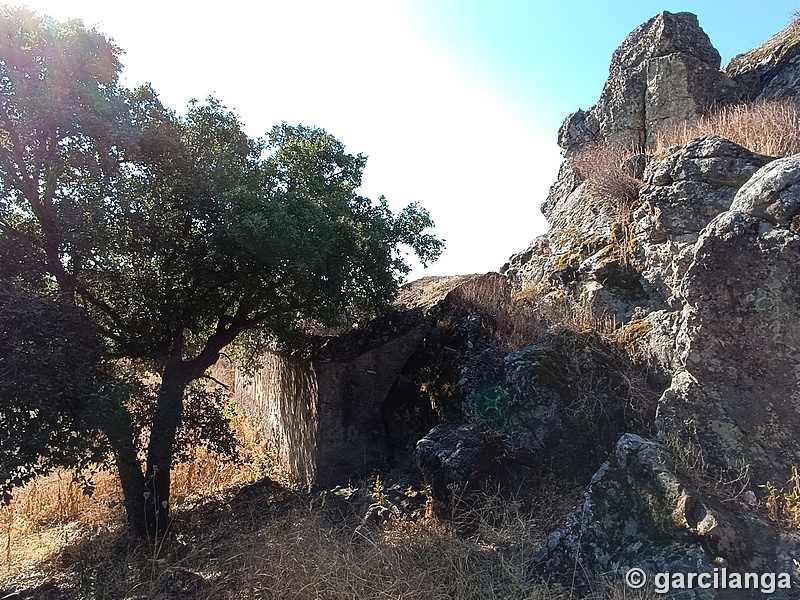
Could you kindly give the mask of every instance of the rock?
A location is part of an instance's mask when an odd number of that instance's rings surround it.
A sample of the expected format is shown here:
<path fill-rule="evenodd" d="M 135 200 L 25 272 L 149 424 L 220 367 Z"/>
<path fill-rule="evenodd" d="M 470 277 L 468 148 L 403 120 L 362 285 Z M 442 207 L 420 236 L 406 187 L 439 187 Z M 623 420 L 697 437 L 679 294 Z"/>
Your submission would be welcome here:
<path fill-rule="evenodd" d="M 475 392 L 468 400 L 477 416 L 514 441 L 516 447 L 569 480 L 587 480 L 609 453 L 614 443 L 626 426 L 625 410 L 629 403 L 629 380 L 623 372 L 628 365 L 624 358 L 596 335 L 563 330 L 556 334 L 545 334 L 535 343 L 508 355 L 504 360 L 504 373 L 498 384 Z"/>
<path fill-rule="evenodd" d="M 676 437 L 701 450 L 708 468 L 717 474 L 727 476 L 748 465 L 754 482 L 785 481 L 794 465 L 800 464 L 800 449 L 796 442 L 796 433 L 800 428 L 800 371 L 800 294 L 795 284 L 800 276 L 800 237 L 788 230 L 774 228 L 767 222 L 747 214 L 732 211 L 718 215 L 702 233 L 694 251 L 694 259 L 683 280 L 679 292 L 686 307 L 677 337 L 676 348 L 683 369 L 679 370 L 659 403 L 658 424 L 661 438 Z M 768 172 L 783 172 L 767 167 Z"/>
<path fill-rule="evenodd" d="M 685 527 L 672 515 L 684 501 L 685 488 L 676 475 L 665 465 L 661 455 L 661 447 L 638 436 L 628 434 L 621 437 L 610 460 L 602 465 L 593 477 L 576 510 L 569 515 L 563 527 L 550 534 L 540 557 L 539 567 L 549 574 L 565 578 L 575 575 L 585 586 L 593 583 L 592 578 L 602 573 L 608 573 L 615 567 L 621 570 L 650 562 L 650 572 L 679 571 L 694 567 L 710 567 L 710 561 Z M 664 552 L 664 548 L 674 548 L 674 552 Z"/>
<path fill-rule="evenodd" d="M 734 57 L 722 71 L 738 83 L 745 100 L 781 99 L 800 99 L 800 24 L 795 20 L 783 30 L 757 48 Z"/>
<path fill-rule="evenodd" d="M 797 536 L 778 534 L 764 517 L 746 508 L 746 497 L 735 492 L 721 499 L 698 488 L 695 481 L 675 464 L 673 455 L 664 446 L 632 434 L 621 436 L 612 456 L 595 474 L 575 511 L 569 515 L 563 527 L 551 533 L 539 557 L 538 570 L 582 590 L 590 589 L 599 577 L 621 576 L 631 568 L 641 568 L 648 574 L 663 573 L 711 572 L 723 565 L 731 571 L 777 571 L 791 574 L 793 587 L 797 585 L 798 571 L 786 549 L 797 545 Z M 751 598 L 750 591 L 738 596 L 736 591 L 696 590 L 686 598 Z"/>
<path fill-rule="evenodd" d="M 574 150 L 586 144 L 595 140 L 600 132 L 600 127 L 596 117 L 591 111 L 587 112 L 580 109 L 567 117 L 559 129 L 557 142 L 560 147 L 566 150 Z"/>
<path fill-rule="evenodd" d="M 587 480 L 609 453 L 619 435 L 629 427 L 635 427 L 633 405 L 640 409 L 648 402 L 652 412 L 661 390 L 652 389 L 646 384 L 643 372 L 632 365 L 627 357 L 596 334 L 564 330 L 543 334 L 536 342 L 504 357 L 499 368 L 488 377 L 470 384 L 464 402 L 465 423 L 439 424 L 418 442 L 415 457 L 421 479 L 431 484 L 437 498 L 447 498 L 452 488 L 461 491 L 496 490 L 514 497 L 530 495 L 525 485 L 543 471 L 554 471 L 568 480 Z"/>
<path fill-rule="evenodd" d="M 650 185 L 665 186 L 681 181 L 700 181 L 712 187 L 738 188 L 748 181 L 757 170 L 774 159 L 756 154 L 741 146 L 718 135 L 705 135 L 690 141 L 682 147 L 667 151 L 665 156 L 650 160 L 644 174 L 645 182 Z"/>
<path fill-rule="evenodd" d="M 550 294 L 559 301 L 565 297 L 583 297 L 596 308 L 598 313 L 605 312 L 621 321 L 626 320 L 636 307 L 646 302 L 638 277 L 626 263 L 627 251 L 623 241 L 627 234 L 623 213 L 626 209 L 618 199 L 609 198 L 590 181 L 582 181 L 571 161 L 567 160 L 562 166 L 557 182 L 552 186 L 546 202 L 542 208 L 551 226 L 548 233 L 536 239 L 527 250 L 511 257 L 501 271 L 513 280 L 518 289 L 534 290 L 543 297 Z M 633 156 L 629 158 L 632 172 L 644 166 L 641 157 Z"/>
<path fill-rule="evenodd" d="M 776 160 L 760 170 L 746 183 L 737 192 L 730 209 L 766 220 L 775 225 L 790 226 L 794 217 L 800 213 L 800 154 Z"/>
<path fill-rule="evenodd" d="M 559 132 L 559 144 L 566 152 L 571 152 L 590 141 L 601 140 L 624 147 L 653 147 L 657 130 L 700 115 L 712 106 L 729 102 L 737 98 L 739 94 L 736 84 L 727 76 L 719 71 L 720 57 L 692 14 L 663 12 L 632 32 L 613 55 L 608 79 L 597 104 L 588 111 L 579 111 L 568 117 Z"/>
<path fill-rule="evenodd" d="M 197 595 L 210 587 L 210 583 L 200 575 L 191 571 L 181 568 L 173 568 L 159 588 L 156 598 L 179 600 L 191 600 L 199 596 Z"/>
<path fill-rule="evenodd" d="M 379 504 L 373 504 L 368 507 L 363 519 L 363 524 L 367 527 L 377 528 L 385 526 L 388 523 L 395 518 L 395 513 L 390 507 Z"/>
<path fill-rule="evenodd" d="M 676 306 L 674 299 L 677 287 L 692 259 L 691 248 L 696 241 L 701 230 L 716 216 L 729 208 L 739 188 L 759 169 L 773 159 L 752 152 L 720 136 L 710 135 L 698 138 L 681 147 L 670 149 L 663 155 L 650 160 L 644 172 L 645 185 L 640 192 L 641 206 L 635 215 L 636 223 L 635 233 L 640 259 L 643 266 L 641 282 L 650 299 L 650 311 Z"/>
<path fill-rule="evenodd" d="M 645 66 L 646 90 L 644 101 L 645 125 L 645 138 L 642 145 L 654 149 L 658 132 L 681 124 L 702 115 L 716 105 L 728 103 L 736 97 L 736 87 L 719 69 L 718 60 L 710 63 L 687 52 L 676 52 L 666 56 L 655 57 L 647 61 Z"/>
<path fill-rule="evenodd" d="M 415 453 L 415 463 L 423 481 L 431 485 L 436 496 L 440 498 L 447 498 L 454 489 L 461 490 L 465 488 L 470 479 L 475 462 L 484 443 L 484 430 L 478 423 L 468 423 L 464 424 L 439 424 L 418 441 Z"/>
<path fill-rule="evenodd" d="M 349 485 L 344 486 L 340 485 L 328 490 L 319 493 L 318 500 L 320 508 L 336 522 L 346 522 L 354 516 L 359 507 L 363 507 L 364 495 L 359 488 L 353 487 Z"/>

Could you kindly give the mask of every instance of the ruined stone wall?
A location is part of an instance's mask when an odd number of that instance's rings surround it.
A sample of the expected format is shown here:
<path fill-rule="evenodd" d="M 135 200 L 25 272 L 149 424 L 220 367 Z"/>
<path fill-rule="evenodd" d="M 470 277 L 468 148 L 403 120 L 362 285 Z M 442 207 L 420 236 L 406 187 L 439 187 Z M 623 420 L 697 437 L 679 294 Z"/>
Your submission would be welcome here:
<path fill-rule="evenodd" d="M 235 371 L 235 402 L 258 427 L 264 437 L 277 451 L 279 460 L 295 483 L 303 487 L 310 487 L 315 482 L 318 419 L 317 412 L 318 386 L 316 370 L 312 361 L 299 359 L 274 353 L 267 353 L 262 357 L 260 368 L 251 376 L 238 367 Z"/>
<path fill-rule="evenodd" d="M 318 348 L 312 359 L 301 359 L 275 353 L 266 353 L 252 376 L 237 367 L 234 388 L 235 402 L 259 428 L 266 441 L 275 448 L 280 462 L 295 483 L 304 487 L 332 485 L 394 466 L 391 444 L 415 443 L 431 426 L 429 399 L 419 395 L 419 386 L 402 374 L 430 329 L 430 324 L 418 310 L 376 319 L 363 329 L 330 340 Z"/>

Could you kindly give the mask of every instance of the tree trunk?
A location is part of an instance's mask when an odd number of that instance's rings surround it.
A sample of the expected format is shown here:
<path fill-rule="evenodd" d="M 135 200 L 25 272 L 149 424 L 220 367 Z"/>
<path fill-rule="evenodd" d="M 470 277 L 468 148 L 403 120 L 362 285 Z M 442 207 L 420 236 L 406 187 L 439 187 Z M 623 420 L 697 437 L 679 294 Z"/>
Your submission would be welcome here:
<path fill-rule="evenodd" d="M 192 360 L 184 361 L 180 348 L 182 344 L 176 344 L 178 350 L 174 350 L 167 358 L 161 381 L 156 407 L 151 427 L 145 475 L 148 494 L 147 500 L 146 524 L 149 534 L 164 533 L 169 525 L 170 515 L 170 499 L 171 471 L 177 431 L 183 418 L 183 399 L 187 385 L 192 381 L 202 376 L 219 358 L 219 351 L 235 337 L 237 330 L 231 328 L 214 333 L 208 340 L 204 349 Z"/>
<path fill-rule="evenodd" d="M 143 537 L 147 535 L 147 530 L 145 518 L 145 479 L 138 456 L 134 440 L 134 433 L 130 415 L 125 407 L 121 403 L 113 408 L 113 413 L 107 416 L 107 421 L 101 425 L 108 438 L 114 454 L 122 489 L 129 532 L 138 537 Z"/>
<path fill-rule="evenodd" d="M 146 500 L 144 494 L 146 490 L 145 481 L 135 447 L 132 442 L 119 445 L 113 443 L 113 448 L 122 489 L 129 532 L 138 537 L 144 537 L 148 534 L 145 516 Z"/>
<path fill-rule="evenodd" d="M 186 387 L 192 378 L 188 373 L 187 364 L 183 362 L 180 356 L 170 356 L 164 369 L 156 407 L 151 428 L 146 467 L 146 485 L 149 495 L 147 499 L 146 523 L 149 534 L 164 533 L 169 525 L 170 515 L 169 509 L 170 495 L 171 473 L 176 434 L 183 416 L 183 398 Z"/>

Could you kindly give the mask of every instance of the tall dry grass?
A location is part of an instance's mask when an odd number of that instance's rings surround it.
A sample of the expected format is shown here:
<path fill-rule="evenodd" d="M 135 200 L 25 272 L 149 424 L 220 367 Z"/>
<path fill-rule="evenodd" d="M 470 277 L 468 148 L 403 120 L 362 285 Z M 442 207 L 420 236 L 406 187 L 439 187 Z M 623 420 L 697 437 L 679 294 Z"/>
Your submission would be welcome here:
<path fill-rule="evenodd" d="M 800 108 L 797 103 L 789 100 L 764 100 L 762 101 L 726 106 L 706 116 L 670 127 L 658 132 L 656 146 L 659 151 L 675 146 L 681 146 L 698 137 L 714 134 L 722 136 L 754 152 L 774 157 L 781 157 L 800 153 Z"/>
<path fill-rule="evenodd" d="M 585 181 L 600 195 L 606 200 L 629 204 L 637 199 L 639 190 L 643 184 L 639 167 L 644 168 L 641 162 L 644 158 L 640 149 L 616 145 L 605 142 L 589 142 L 570 155 L 569 159 L 572 166 L 577 172 L 580 178 Z"/>
<path fill-rule="evenodd" d="M 124 531 L 125 515 L 116 469 L 111 468 L 93 475 L 94 487 L 91 496 L 86 494 L 72 471 L 61 469 L 46 477 L 36 478 L 15 492 L 12 502 L 6 506 L 0 506 L 0 580 L 15 576 L 38 565 L 51 564 L 58 559 L 61 549 L 74 543 L 85 536 Z M 176 466 L 172 475 L 172 504 L 177 511 L 204 498 L 211 497 L 230 487 L 260 480 L 267 476 L 285 480 L 272 455 L 262 442 L 258 433 L 242 416 L 235 416 L 232 425 L 241 446 L 241 464 L 224 460 L 202 448 L 193 449 L 190 460 Z M 89 546 L 101 556 L 111 551 L 111 546 L 99 542 Z M 114 536 L 103 536 L 106 542 Z"/>
<path fill-rule="evenodd" d="M 535 286 L 527 286 L 515 291 L 507 277 L 496 274 L 487 274 L 470 280 L 452 291 L 447 298 L 449 304 L 461 315 L 480 315 L 486 317 L 484 327 L 501 349 L 510 352 L 529 344 L 551 328 L 568 328 L 580 332 L 596 331 L 604 335 L 610 335 L 618 329 L 617 321 L 605 312 L 599 311 L 587 302 L 573 300 L 564 296 L 545 298 Z"/>
<path fill-rule="evenodd" d="M 289 598 L 295 600 L 394 599 L 557 600 L 645 598 L 604 582 L 589 596 L 537 578 L 532 568 L 547 533 L 558 525 L 577 500 L 577 487 L 544 480 L 537 489 L 538 500 L 527 506 L 490 496 L 473 505 L 457 505 L 451 521 L 443 522 L 431 516 L 413 520 L 398 518 L 381 528 L 353 528 L 352 517 L 341 518 L 322 507 L 312 496 L 288 496 L 268 507 L 258 494 L 184 512 L 183 523 L 158 554 L 145 547 L 120 547 L 122 514 L 92 515 L 98 522 L 78 518 L 87 502 L 79 495 L 70 496 L 72 503 L 47 503 L 43 495 L 57 483 L 38 481 L 36 490 L 27 490 L 26 501 L 33 515 L 45 517 L 30 538 L 51 528 L 61 533 L 68 524 L 76 531 L 55 556 L 30 564 L 15 580 L 4 576 L 0 589 L 14 589 L 14 582 L 67 581 L 75 597 L 115 600 L 121 598 L 160 600 L 186 596 L 200 600 Z M 176 590 L 193 591 L 188 595 L 176 594 Z"/>
<path fill-rule="evenodd" d="M 635 260 L 635 246 L 634 225 L 632 215 L 640 190 L 644 184 L 641 178 L 643 174 L 646 158 L 641 149 L 620 146 L 603 142 L 593 142 L 583 146 L 570 156 L 571 163 L 579 175 L 603 200 L 610 216 L 611 233 L 608 243 L 612 256 L 623 269 L 632 268 Z"/>

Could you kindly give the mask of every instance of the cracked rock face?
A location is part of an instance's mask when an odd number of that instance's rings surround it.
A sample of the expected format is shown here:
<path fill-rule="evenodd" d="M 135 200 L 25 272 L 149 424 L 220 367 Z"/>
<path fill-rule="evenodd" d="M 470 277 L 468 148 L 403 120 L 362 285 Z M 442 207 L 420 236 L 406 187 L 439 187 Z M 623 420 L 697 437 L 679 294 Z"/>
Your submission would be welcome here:
<path fill-rule="evenodd" d="M 752 478 L 758 483 L 785 481 L 790 474 L 792 465 L 800 464 L 800 447 L 795 436 L 800 426 L 800 294 L 796 284 L 800 275 L 800 237 L 787 229 L 775 228 L 769 222 L 749 214 L 731 211 L 721 214 L 702 233 L 680 291 L 686 305 L 685 318 L 678 334 L 677 344 L 685 372 L 676 377 L 659 404 L 659 429 L 662 436 L 676 435 L 699 448 L 709 466 L 721 473 L 737 471 L 743 463 L 749 465 Z"/>
<path fill-rule="evenodd" d="M 798 227 L 794 224 L 794 219 L 800 212 L 800 154 L 776 160 L 760 171 L 757 176 L 745 183 L 737 193 L 730 208 L 734 211 L 745 213 L 765 220 L 775 225 Z"/>
<path fill-rule="evenodd" d="M 609 76 L 598 103 L 587 111 L 577 111 L 566 119 L 559 133 L 558 144 L 569 152 L 592 140 L 602 140 L 625 147 L 654 147 L 657 130 L 698 116 L 713 105 L 732 101 L 739 95 L 737 84 L 720 70 L 720 55 L 712 45 L 693 14 L 663 12 L 632 32 L 613 55 Z"/>
<path fill-rule="evenodd" d="M 650 572 L 710 570 L 721 564 L 745 570 L 790 572 L 797 587 L 799 536 L 782 531 L 755 508 L 764 502 L 763 484 L 783 485 L 800 462 L 800 287 L 800 155 L 777 159 L 758 154 L 719 136 L 705 136 L 647 157 L 637 198 L 631 200 L 634 257 L 628 279 L 641 285 L 635 296 L 630 285 L 616 288 L 605 275 L 615 226 L 610 204 L 573 169 L 575 151 L 593 140 L 651 148 L 658 128 L 700 115 L 709 100 L 722 105 L 740 99 L 800 97 L 800 25 L 795 23 L 757 50 L 737 58 L 721 74 L 718 57 L 692 15 L 662 13 L 633 32 L 615 53 L 608 82 L 597 105 L 568 117 L 558 137 L 567 158 L 543 208 L 552 229 L 504 267 L 506 275 L 613 313 L 625 324 L 621 334 L 667 383 L 658 404 L 656 442 L 625 433 L 608 460 L 593 477 L 578 508 L 548 540 L 539 565 L 543 572 L 569 582 L 576 577 L 589 585 L 593 577 L 624 566 L 639 566 Z M 753 596 L 698 591 L 686 598 L 748 598 Z"/>
<path fill-rule="evenodd" d="M 641 208 L 636 216 L 636 236 L 643 266 L 642 275 L 643 286 L 655 302 L 662 300 L 666 306 L 675 304 L 672 300 L 677 287 L 691 260 L 690 247 L 697 241 L 700 231 L 716 216 L 729 208 L 739 188 L 760 168 L 773 159 L 752 152 L 720 136 L 708 135 L 691 141 L 682 147 L 670 149 L 663 157 L 651 159 L 644 173 L 645 184 L 640 193 Z"/>

